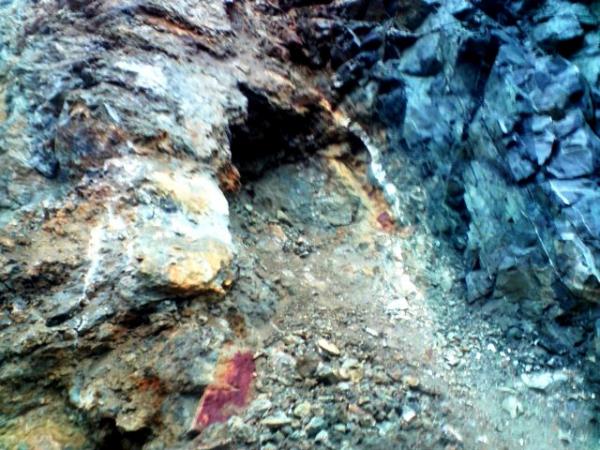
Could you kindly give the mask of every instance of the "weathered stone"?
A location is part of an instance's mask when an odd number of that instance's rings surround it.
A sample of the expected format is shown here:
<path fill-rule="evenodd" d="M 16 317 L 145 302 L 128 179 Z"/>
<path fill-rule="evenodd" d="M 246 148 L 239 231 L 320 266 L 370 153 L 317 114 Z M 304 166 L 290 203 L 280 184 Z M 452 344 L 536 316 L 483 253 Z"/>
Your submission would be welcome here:
<path fill-rule="evenodd" d="M 279 411 L 274 414 L 263 419 L 260 423 L 270 428 L 278 428 L 282 427 L 291 423 L 292 419 L 291 419 L 281 411 Z"/>
<path fill-rule="evenodd" d="M 442 45 L 443 37 L 441 33 L 431 33 L 421 38 L 408 50 L 402 55 L 400 69 L 405 73 L 416 76 L 432 76 L 438 73 L 442 67 Z"/>
<path fill-rule="evenodd" d="M 522 374 L 521 379 L 526 386 L 532 389 L 543 391 L 547 390 L 554 384 L 566 381 L 568 378 L 565 374 L 561 373 L 540 372 L 542 373 Z"/>
<path fill-rule="evenodd" d="M 587 175 L 592 175 L 600 163 L 600 140 L 589 127 L 579 129 L 560 141 L 558 153 L 548 166 L 548 172 L 557 178 L 565 179 L 576 178 Z"/>
<path fill-rule="evenodd" d="M 585 27 L 594 27 L 598 25 L 598 19 L 590 10 L 588 6 L 583 3 L 562 1 L 554 1 L 550 2 L 545 2 L 535 13 L 533 19 L 536 22 L 542 22 L 550 19 L 556 16 L 564 16 L 566 15 L 576 17 L 580 24 Z"/>
<path fill-rule="evenodd" d="M 479 299 L 484 298 L 492 292 L 494 281 L 485 271 L 471 271 L 466 275 L 467 298 L 469 302 L 473 302 Z"/>
<path fill-rule="evenodd" d="M 580 43 L 583 36 L 583 30 L 578 19 L 574 14 L 564 13 L 561 10 L 561 13 L 553 16 L 546 21 L 535 26 L 533 32 L 533 36 L 537 43 L 548 50 L 556 50 L 568 53 L 573 51 Z"/>
<path fill-rule="evenodd" d="M 516 419 L 519 415 L 523 413 L 523 406 L 521 402 L 514 396 L 509 396 L 503 400 L 502 405 L 503 410 L 507 412 L 512 419 Z"/>

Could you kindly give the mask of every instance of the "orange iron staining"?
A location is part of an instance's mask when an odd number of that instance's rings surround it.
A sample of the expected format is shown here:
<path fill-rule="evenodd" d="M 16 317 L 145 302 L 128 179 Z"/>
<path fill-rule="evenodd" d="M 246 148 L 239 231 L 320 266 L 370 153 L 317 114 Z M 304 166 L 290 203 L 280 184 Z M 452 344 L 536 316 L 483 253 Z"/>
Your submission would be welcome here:
<path fill-rule="evenodd" d="M 212 424 L 225 421 L 248 403 L 251 385 L 255 370 L 254 354 L 250 351 L 238 352 L 231 357 L 218 364 L 215 376 L 215 382 L 207 387 L 203 394 L 192 426 L 195 430 L 200 431 Z"/>

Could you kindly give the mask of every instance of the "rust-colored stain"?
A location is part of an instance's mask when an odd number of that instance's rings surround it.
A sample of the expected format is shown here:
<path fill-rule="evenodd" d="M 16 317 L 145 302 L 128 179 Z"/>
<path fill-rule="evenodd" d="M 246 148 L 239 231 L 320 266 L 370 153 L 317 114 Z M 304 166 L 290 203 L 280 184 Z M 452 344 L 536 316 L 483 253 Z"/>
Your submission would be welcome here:
<path fill-rule="evenodd" d="M 234 165 L 230 163 L 226 163 L 218 170 L 217 176 L 219 181 L 219 185 L 222 190 L 226 192 L 234 193 L 239 191 L 241 187 L 241 178 L 240 174 L 238 170 Z"/>
<path fill-rule="evenodd" d="M 255 370 L 255 364 L 252 352 L 248 351 L 240 352 L 238 351 L 230 358 L 220 363 L 217 368 L 215 376 L 215 382 L 207 387 L 201 399 L 193 424 L 193 428 L 199 431 L 212 424 L 225 421 L 238 410 L 244 407 L 248 403 L 251 385 Z"/>
<path fill-rule="evenodd" d="M 160 379 L 156 377 L 149 377 L 147 378 L 140 378 L 137 382 L 137 386 L 139 390 L 143 391 L 160 392 L 162 389 L 162 385 Z"/>

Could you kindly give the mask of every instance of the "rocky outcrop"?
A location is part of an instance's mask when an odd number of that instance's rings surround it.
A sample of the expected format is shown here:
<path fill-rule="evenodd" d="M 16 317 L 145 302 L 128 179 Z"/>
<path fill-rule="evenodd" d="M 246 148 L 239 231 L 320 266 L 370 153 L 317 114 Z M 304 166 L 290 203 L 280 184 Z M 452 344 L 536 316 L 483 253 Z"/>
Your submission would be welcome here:
<path fill-rule="evenodd" d="M 598 93 L 600 88 L 597 68 L 598 8 L 585 2 L 547 1 L 539 2 L 433 1 L 421 0 L 408 7 L 413 14 L 406 15 L 403 2 L 335 2 L 303 11 L 305 25 L 320 32 L 305 33 L 308 64 L 322 66 L 328 64 L 335 70 L 329 87 L 344 107 L 371 129 L 373 136 L 382 133 L 383 161 L 390 180 L 406 193 L 407 171 L 421 181 L 431 204 L 426 221 L 465 255 L 465 282 L 470 302 L 488 298 L 510 314 L 521 311 L 520 316 L 538 323 L 549 338 L 545 345 L 559 352 L 589 348 L 600 297 L 599 159 L 600 155 L 597 114 Z M 410 211 L 411 198 L 419 189 L 405 199 L 405 222 L 423 221 L 423 215 Z M 558 324 L 584 326 L 587 334 L 563 332 Z M 323 53 L 327 42 L 333 50 Z"/>
<path fill-rule="evenodd" d="M 201 393 L 226 391 L 217 370 L 224 351 L 249 344 L 234 308 L 228 310 L 232 286 L 255 269 L 240 266 L 229 225 L 228 195 L 240 186 L 240 173 L 250 179 L 281 160 L 294 160 L 327 147 L 332 152 L 370 151 L 373 183 L 380 185 L 396 217 L 377 211 L 383 228 L 424 223 L 464 255 L 467 301 L 495 303 L 505 316 L 520 317 L 516 327 L 535 322 L 546 337 L 543 344 L 553 352 L 575 351 L 597 362 L 600 285 L 600 134 L 597 6 L 584 2 L 548 1 L 380 0 L 251 2 L 240 0 L 46 1 L 0 1 L 0 210 L 0 314 L 0 413 L 8 419 L 0 430 L 0 444 L 24 443 L 37 448 L 162 447 L 186 445 L 189 429 L 204 423 L 196 414 Z M 272 306 L 275 288 L 261 275 L 235 291 L 237 305 L 264 320 Z M 331 197 L 322 204 L 317 218 L 335 229 L 355 220 L 359 201 L 353 196 Z M 307 204 L 297 192 L 288 212 L 280 211 L 281 222 L 309 216 Z M 310 245 L 298 236 L 291 249 L 300 258 L 310 254 Z M 69 430 L 67 443 L 55 438 L 55 429 Z M 417 209 L 425 196 L 428 209 Z M 35 438 L 23 431 L 36 428 Z"/>
<path fill-rule="evenodd" d="M 302 146 L 310 146 L 311 137 L 320 144 L 346 139 L 307 78 L 281 63 L 287 58 L 283 19 L 271 16 L 271 9 L 247 2 L 197 1 L 162 2 L 64 1 L 28 2 L 17 0 L 0 4 L 0 24 L 4 30 L 0 47 L 0 244 L 2 319 L 0 345 L 0 392 L 2 417 L 17 418 L 48 403 L 67 416 L 32 415 L 25 423 L 11 422 L 0 433 L 2 445 L 13 445 L 12 436 L 20 436 L 19 427 L 36 427 L 36 420 L 48 421 L 38 430 L 45 448 L 83 448 L 144 443 L 171 448 L 191 428 L 201 392 L 210 384 L 224 344 L 236 341 L 236 328 L 223 319 L 207 323 L 212 300 L 222 299 L 232 286 L 237 271 L 226 194 L 239 188 L 239 173 L 231 163 L 232 147 L 241 159 L 252 158 L 259 141 L 270 150 L 302 133 Z M 98 430 L 82 440 L 78 433 L 70 443 L 52 442 L 52 427 L 66 427 L 63 422 L 88 424 Z M 283 119 L 272 130 L 265 121 L 266 112 Z M 23 442 L 36 446 L 33 437 Z M 279 139 L 268 144 L 271 134 Z"/>

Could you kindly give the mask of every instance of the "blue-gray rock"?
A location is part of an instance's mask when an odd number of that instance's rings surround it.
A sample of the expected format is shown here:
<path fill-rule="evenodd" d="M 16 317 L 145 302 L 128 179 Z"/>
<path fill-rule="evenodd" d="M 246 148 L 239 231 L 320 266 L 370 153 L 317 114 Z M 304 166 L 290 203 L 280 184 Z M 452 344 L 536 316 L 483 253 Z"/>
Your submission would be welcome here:
<path fill-rule="evenodd" d="M 584 32 L 576 15 L 571 13 L 561 13 L 554 15 L 547 20 L 535 26 L 533 32 L 533 38 L 543 48 L 550 51 L 554 50 L 563 53 L 572 53 L 580 47 L 583 39 Z"/>
<path fill-rule="evenodd" d="M 548 165 L 547 170 L 553 177 L 564 179 L 593 175 L 600 163 L 600 139 L 587 125 L 578 129 L 564 138 L 560 140 L 558 151 L 552 160 Z"/>
<path fill-rule="evenodd" d="M 421 76 L 432 76 L 438 73 L 442 68 L 442 34 L 438 32 L 429 34 L 421 38 L 408 50 L 402 55 L 400 69 L 404 72 L 410 75 Z"/>

